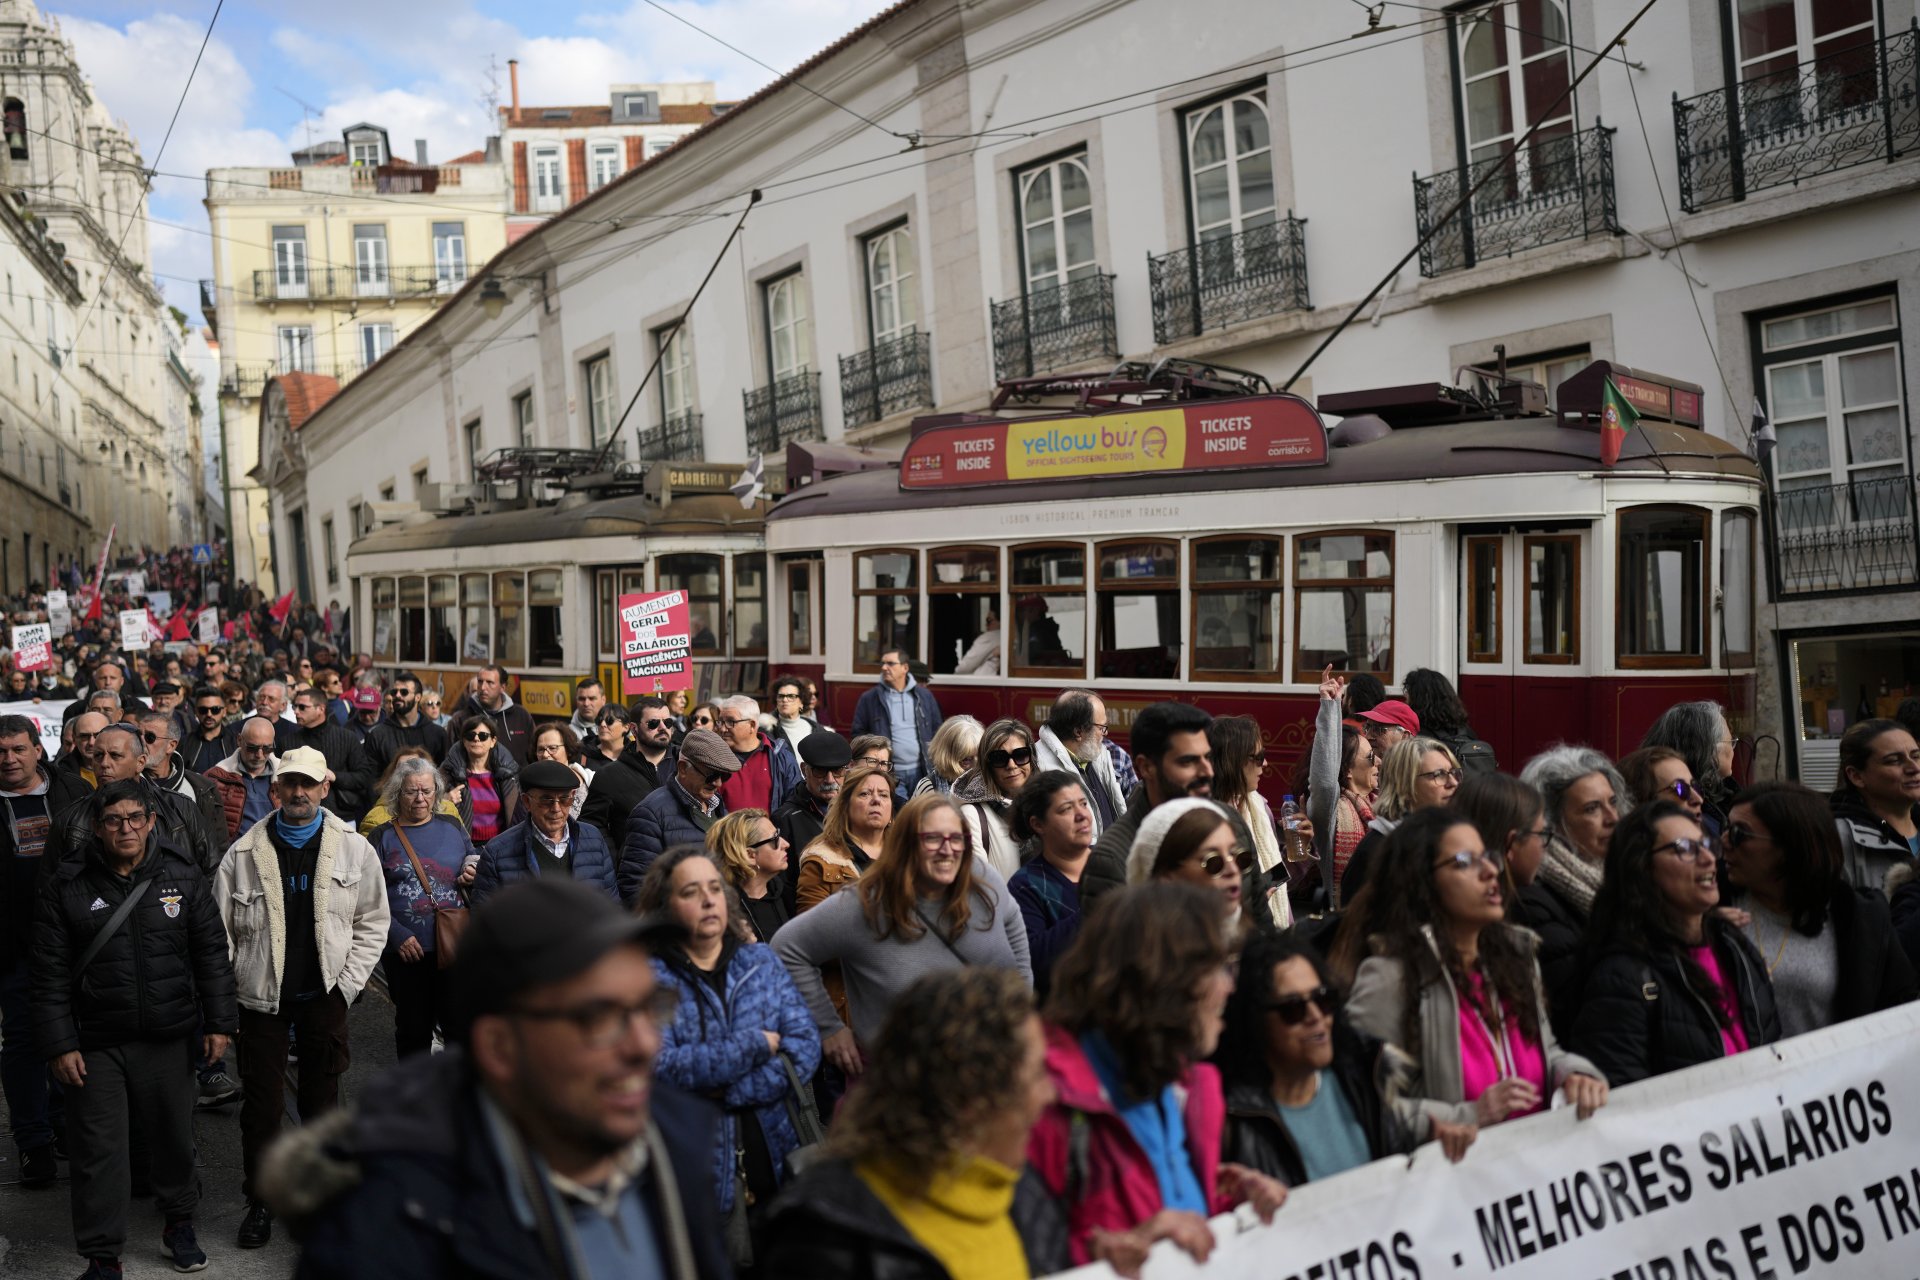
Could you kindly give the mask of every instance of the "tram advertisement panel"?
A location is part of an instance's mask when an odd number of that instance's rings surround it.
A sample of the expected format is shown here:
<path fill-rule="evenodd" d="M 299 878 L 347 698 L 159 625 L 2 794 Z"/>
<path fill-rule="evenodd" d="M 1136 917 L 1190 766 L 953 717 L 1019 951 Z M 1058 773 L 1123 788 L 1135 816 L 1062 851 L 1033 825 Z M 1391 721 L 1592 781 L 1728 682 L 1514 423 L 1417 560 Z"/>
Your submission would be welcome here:
<path fill-rule="evenodd" d="M 1172 471 L 1223 470 L 1324 465 L 1327 459 L 1326 429 L 1314 408 L 1298 397 L 1275 395 L 1090 415 L 943 425 L 923 431 L 907 447 L 899 472 L 903 489 L 967 487 L 1028 481 L 1049 481 Z"/>
<path fill-rule="evenodd" d="M 623 595 L 618 600 L 624 697 L 629 698 L 691 688 L 695 684 L 690 655 L 692 642 L 690 608 L 685 592 L 674 591 L 655 595 Z"/>

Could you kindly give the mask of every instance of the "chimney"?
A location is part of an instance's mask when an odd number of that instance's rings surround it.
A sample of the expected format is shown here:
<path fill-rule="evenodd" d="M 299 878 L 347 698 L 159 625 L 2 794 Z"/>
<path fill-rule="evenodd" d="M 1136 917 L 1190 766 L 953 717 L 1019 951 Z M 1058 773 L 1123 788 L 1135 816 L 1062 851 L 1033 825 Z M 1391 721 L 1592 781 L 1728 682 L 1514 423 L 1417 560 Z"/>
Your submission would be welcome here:
<path fill-rule="evenodd" d="M 428 163 L 428 145 L 426 139 L 415 139 L 416 164 L 421 167 L 426 167 Z"/>
<path fill-rule="evenodd" d="M 500 136 L 496 134 L 487 137 L 485 145 L 485 161 L 490 164 L 497 164 L 501 162 L 502 157 Z"/>
<path fill-rule="evenodd" d="M 518 73 L 518 59 L 510 59 L 508 63 L 510 80 L 510 90 L 511 112 L 513 121 L 517 122 L 521 107 Z"/>

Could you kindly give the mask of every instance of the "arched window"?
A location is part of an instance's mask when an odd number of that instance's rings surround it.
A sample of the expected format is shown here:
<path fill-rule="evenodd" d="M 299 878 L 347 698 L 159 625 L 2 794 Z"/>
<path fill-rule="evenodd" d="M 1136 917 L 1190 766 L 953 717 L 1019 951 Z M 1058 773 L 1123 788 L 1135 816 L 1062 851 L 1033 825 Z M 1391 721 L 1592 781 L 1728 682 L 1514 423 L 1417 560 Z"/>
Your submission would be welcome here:
<path fill-rule="evenodd" d="M 874 345 L 885 343 L 914 329 L 918 310 L 914 298 L 914 265 L 911 236 L 908 227 L 901 225 L 873 236 L 866 241 L 866 258 L 871 338 Z"/>
<path fill-rule="evenodd" d="M 1202 242 L 1231 235 L 1275 220 L 1275 194 L 1270 132 L 1265 89 L 1257 89 L 1191 112 L 1186 119 L 1193 221 L 1196 239 Z"/>
<path fill-rule="evenodd" d="M 1064 157 L 1019 174 L 1020 205 L 1027 293 L 1035 294 L 1097 272 L 1092 204 L 1092 187 L 1085 154 Z"/>

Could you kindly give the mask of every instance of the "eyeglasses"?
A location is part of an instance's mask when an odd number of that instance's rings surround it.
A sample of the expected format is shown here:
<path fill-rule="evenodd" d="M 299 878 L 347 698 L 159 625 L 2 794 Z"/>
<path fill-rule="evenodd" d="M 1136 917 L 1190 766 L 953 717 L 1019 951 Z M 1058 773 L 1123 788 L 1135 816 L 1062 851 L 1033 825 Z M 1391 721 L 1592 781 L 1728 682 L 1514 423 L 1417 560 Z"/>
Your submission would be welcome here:
<path fill-rule="evenodd" d="M 856 765 L 884 769 L 890 769 L 890 761 L 882 758 L 867 756 L 863 756 L 854 762 Z M 989 755 L 989 764 L 993 758 Z"/>
<path fill-rule="evenodd" d="M 1010 750 L 995 750 L 986 754 L 986 762 L 989 768 L 997 770 L 1013 765 L 1025 767 L 1031 764 L 1033 757 L 1033 751 L 1029 746 Z"/>
<path fill-rule="evenodd" d="M 951 833 L 923 832 L 918 835 L 919 844 L 924 851 L 936 852 L 949 847 L 958 850 L 966 848 L 967 837 L 965 832 Z"/>
<path fill-rule="evenodd" d="M 101 816 L 100 825 L 107 830 L 123 830 L 136 829 L 146 826 L 152 821 L 153 815 L 145 813 L 130 815 L 109 814 Z"/>
<path fill-rule="evenodd" d="M 878 664 L 883 668 L 901 667 L 906 664 L 895 660 L 883 659 Z"/>
<path fill-rule="evenodd" d="M 404 790 L 400 793 L 403 798 L 414 800 L 432 800 L 436 794 L 433 788 L 420 789 L 410 788 Z"/>
<path fill-rule="evenodd" d="M 772 835 L 761 840 L 748 842 L 745 847 L 749 850 L 755 850 L 773 845 L 781 841 L 784 837 L 776 830 Z"/>
<path fill-rule="evenodd" d="M 1456 783 L 1460 781 L 1463 776 L 1463 770 L 1457 767 L 1426 771 L 1416 774 L 1417 778 L 1425 781 L 1437 783 L 1450 778 Z"/>
<path fill-rule="evenodd" d="M 1090 726 L 1093 730 L 1103 736 L 1107 736 L 1110 732 L 1108 722 L 1096 722 Z"/>
<path fill-rule="evenodd" d="M 1667 786 L 1666 790 L 1670 791 L 1683 803 L 1689 796 L 1697 793 L 1690 781 L 1677 779 Z"/>
<path fill-rule="evenodd" d="M 1436 870 L 1473 871 L 1483 862 L 1497 872 L 1503 865 L 1504 860 L 1502 854 L 1495 850 L 1471 851 L 1461 850 L 1441 859 L 1434 864 Z"/>
<path fill-rule="evenodd" d="M 257 754 L 266 754 L 270 752 L 273 744 L 247 744 L 243 743 L 238 746 L 239 751 L 250 755 Z"/>
<path fill-rule="evenodd" d="M 1654 847 L 1653 853 L 1669 853 L 1683 862 L 1696 862 L 1703 853 L 1710 861 L 1715 855 L 1714 843 L 1709 839 L 1703 838 L 1698 840 L 1685 837 Z"/>
<path fill-rule="evenodd" d="M 1277 1014 L 1285 1025 L 1294 1026 L 1302 1024 L 1307 1018 L 1309 1005 L 1317 1008 L 1322 1015 L 1329 1018 L 1334 1016 L 1337 1002 L 1328 987 L 1322 985 L 1309 992 L 1276 998 L 1266 1006 L 1267 1011 Z"/>
<path fill-rule="evenodd" d="M 1211 853 L 1199 864 L 1209 877 L 1218 878 L 1224 875 L 1229 864 L 1229 856 L 1221 853 Z M 1252 852 L 1244 848 L 1236 848 L 1231 851 L 1231 860 L 1243 875 L 1251 872 L 1254 860 Z"/>
<path fill-rule="evenodd" d="M 775 694 L 774 700 L 777 702 L 796 701 L 801 700 L 801 695 L 792 693 Z"/>
<path fill-rule="evenodd" d="M 715 723 L 720 727 L 730 728 L 735 725 L 745 722 L 745 717 L 727 717 L 716 720 Z"/>
<path fill-rule="evenodd" d="M 1725 849 L 1734 850 L 1752 842 L 1768 844 L 1774 843 L 1770 838 L 1762 836 L 1751 829 L 1742 825 L 1732 825 L 1725 831 L 1723 838 Z"/>
<path fill-rule="evenodd" d="M 627 1005 L 611 1000 L 594 1001 L 571 1007 L 556 1009 L 537 1009 L 521 1008 L 512 1011 L 515 1016 L 542 1021 L 564 1021 L 572 1024 L 589 1048 L 609 1048 L 628 1033 L 636 1019 L 643 1019 L 658 1031 L 673 1024 L 679 1001 L 678 992 L 671 988 L 660 987 L 637 1005 Z"/>
<path fill-rule="evenodd" d="M 528 793 L 529 803 L 533 805 L 559 807 L 571 805 L 572 793 L 558 790 L 533 790 Z"/>

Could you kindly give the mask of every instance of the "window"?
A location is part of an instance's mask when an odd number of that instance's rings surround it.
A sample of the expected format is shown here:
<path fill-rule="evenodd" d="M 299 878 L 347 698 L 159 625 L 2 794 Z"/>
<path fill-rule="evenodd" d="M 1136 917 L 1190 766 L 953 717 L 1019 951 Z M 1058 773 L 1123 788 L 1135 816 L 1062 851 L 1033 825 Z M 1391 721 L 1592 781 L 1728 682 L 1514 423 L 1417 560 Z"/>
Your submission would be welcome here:
<path fill-rule="evenodd" d="M 596 570 L 596 639 L 598 660 L 609 663 L 617 662 L 620 656 L 618 652 L 620 625 L 617 600 L 622 596 L 647 594 L 644 568 L 637 566 L 632 568 Z"/>
<path fill-rule="evenodd" d="M 293 299 L 308 297 L 309 278 L 305 228 L 301 226 L 274 226 L 271 233 L 274 268 L 274 297 Z"/>
<path fill-rule="evenodd" d="M 1525 536 L 1521 546 L 1526 568 L 1525 645 L 1523 661 L 1532 664 L 1577 664 L 1580 660 L 1580 539 L 1578 535 Z"/>
<path fill-rule="evenodd" d="M 733 629 L 735 654 L 763 655 L 768 651 L 766 564 L 765 553 L 737 553 L 733 558 Z"/>
<path fill-rule="evenodd" d="M 671 148 L 678 139 L 668 138 L 654 138 L 649 140 L 647 151 L 648 158 L 657 157 Z"/>
<path fill-rule="evenodd" d="M 1567 378 L 1585 368 L 1592 361 L 1588 348 L 1581 348 L 1575 351 L 1508 362 L 1508 376 L 1534 382 L 1545 389 L 1549 406 L 1556 404 L 1558 388 Z"/>
<path fill-rule="evenodd" d="M 1511 155 L 1502 172 L 1476 196 L 1476 203 L 1507 203 L 1519 199 L 1524 191 L 1558 190 L 1577 178 L 1567 173 L 1567 154 L 1552 141 L 1574 133 L 1573 99 L 1567 94 L 1572 68 L 1566 8 L 1560 0 L 1504 0 L 1456 17 L 1462 147 L 1470 165 Z M 1526 152 L 1513 156 L 1514 141 L 1537 121 L 1541 122 Z"/>
<path fill-rule="evenodd" d="M 427 657 L 427 580 L 420 576 L 410 576 L 399 579 L 400 661 L 410 663 L 424 663 Z"/>
<path fill-rule="evenodd" d="M 764 285 L 763 292 L 771 380 L 775 382 L 806 370 L 809 362 L 807 289 L 804 273 L 796 271 Z"/>
<path fill-rule="evenodd" d="M 930 640 L 926 661 L 933 673 L 996 676 L 1003 672 L 1003 632 L 1000 615 L 1000 550 L 993 546 L 965 546 L 934 549 L 929 556 L 928 604 Z"/>
<path fill-rule="evenodd" d="M 1266 678 L 1278 671 L 1282 619 L 1282 543 L 1278 537 L 1230 536 L 1197 540 L 1192 544 L 1193 644 L 1192 672 L 1195 678 Z"/>
<path fill-rule="evenodd" d="M 1080 544 L 1015 546 L 1011 551 L 1011 609 L 1013 616 L 1011 674 L 1063 674 L 1084 675 L 1086 654 L 1086 551 Z"/>
<path fill-rule="evenodd" d="M 373 627 L 371 638 L 371 652 L 375 658 L 392 662 L 397 661 L 396 592 L 396 580 L 389 578 L 372 579 L 371 591 Z"/>
<path fill-rule="evenodd" d="M 460 660 L 457 632 L 457 579 L 452 575 L 436 575 L 428 578 L 428 613 L 429 661 L 438 664 L 452 664 Z"/>
<path fill-rule="evenodd" d="M 620 145 L 616 142 L 600 142 L 591 146 L 589 191 L 597 191 L 618 177 L 620 173 Z"/>
<path fill-rule="evenodd" d="M 313 332 L 310 326 L 283 326 L 278 329 L 279 373 L 311 372 L 315 369 Z"/>
<path fill-rule="evenodd" d="M 466 245 L 463 222 L 434 222 L 432 226 L 433 247 L 437 291 L 451 294 L 467 279 Z"/>
<path fill-rule="evenodd" d="M 467 468 L 467 473 L 470 479 L 477 482 L 480 478 L 478 467 L 482 456 L 482 423 L 480 419 L 474 419 L 464 426 L 463 431 Z"/>
<path fill-rule="evenodd" d="M 493 661 L 509 667 L 523 667 L 527 665 L 525 602 L 526 579 L 520 572 L 498 572 L 492 575 L 492 599 L 494 634 Z"/>
<path fill-rule="evenodd" d="M 377 140 L 371 141 L 352 141 L 349 145 L 350 163 L 352 167 L 377 167 L 385 162 L 381 146 Z"/>
<path fill-rule="evenodd" d="M 379 486 L 379 496 L 381 502 L 390 503 L 395 500 L 396 492 L 395 484 L 390 483 Z"/>
<path fill-rule="evenodd" d="M 363 368 L 370 367 L 391 350 L 394 343 L 394 331 L 391 323 L 367 323 L 359 326 L 360 350 L 360 359 Z"/>
<path fill-rule="evenodd" d="M 553 212 L 562 208 L 564 200 L 561 151 L 557 148 L 538 148 L 533 151 L 531 159 L 534 190 L 533 208 L 534 212 Z"/>
<path fill-rule="evenodd" d="M 1173 679 L 1180 670 L 1180 556 L 1178 543 L 1170 541 L 1139 541 L 1102 544 L 1098 549 L 1096 677 L 1120 679 Z"/>
<path fill-rule="evenodd" d="M 1728 667 L 1752 666 L 1755 660 L 1755 513 L 1747 510 L 1734 510 L 1721 513 L 1721 634 L 1722 664 Z"/>
<path fill-rule="evenodd" d="M 712 656 L 726 652 L 725 622 L 726 618 L 723 595 L 725 568 L 724 557 L 714 554 L 685 553 L 660 556 L 657 562 L 656 589 L 661 592 L 680 590 L 686 594 L 689 602 L 691 627 L 691 648 L 694 653 Z"/>
<path fill-rule="evenodd" d="M 1330 664 L 1340 674 L 1374 672 L 1391 685 L 1393 668 L 1393 534 L 1359 531 L 1305 534 L 1295 537 L 1296 629 L 1295 682 L 1317 685 L 1322 669 Z"/>
<path fill-rule="evenodd" d="M 387 296 L 391 290 L 388 245 L 385 226 L 381 225 L 354 225 L 353 232 L 355 263 L 355 288 L 357 296 Z"/>
<path fill-rule="evenodd" d="M 1464 540 L 1467 574 L 1467 661 L 1498 663 L 1504 659 L 1504 574 L 1502 562 L 1504 539 L 1498 536 L 1470 536 Z"/>
<path fill-rule="evenodd" d="M 536 427 L 534 413 L 533 393 L 529 390 L 513 397 L 513 411 L 512 418 L 515 425 L 515 439 L 518 446 L 524 448 L 533 447 L 535 443 Z"/>
<path fill-rule="evenodd" d="M 1249 228 L 1271 224 L 1276 220 L 1275 191 L 1266 91 L 1263 87 L 1189 112 L 1186 121 L 1190 209 L 1196 242 L 1233 236 Z"/>
<path fill-rule="evenodd" d="M 1893 330 L 1893 303 L 1891 298 L 1764 322 L 1761 335 L 1770 360 L 1765 369 L 1766 393 L 1778 443 L 1772 460 L 1782 501 L 1783 533 L 1851 521 L 1881 506 L 1867 496 L 1882 488 L 1905 485 L 1905 417 L 1897 335 Z M 1822 489 L 1824 496 L 1788 497 L 1791 492 Z M 1839 490 L 1848 491 L 1850 502 L 1835 499 Z M 1889 505 L 1904 512 L 1904 502 Z"/>
<path fill-rule="evenodd" d="M 913 331 L 918 314 L 914 280 L 913 244 L 908 226 L 900 225 L 867 237 L 864 254 L 868 303 L 869 336 L 872 346 L 881 344 Z"/>
<path fill-rule="evenodd" d="M 412 473 L 413 491 L 416 498 L 420 496 L 422 491 L 429 484 L 429 467 L 423 466 Z"/>
<path fill-rule="evenodd" d="M 9 97 L 4 100 L 2 120 L 10 158 L 14 160 L 25 160 L 29 158 L 29 137 L 25 104 L 21 99 Z"/>
<path fill-rule="evenodd" d="M 587 409 L 590 446 L 597 448 L 605 444 L 613 429 L 615 418 L 614 392 L 612 379 L 611 358 L 609 354 L 602 354 L 582 362 L 583 391 Z"/>
<path fill-rule="evenodd" d="M 1798 125 L 1810 105 L 1823 115 L 1871 100 L 1878 91 L 1874 71 L 1875 53 L 1871 43 L 1877 38 L 1876 7 L 1866 0 L 1733 0 L 1736 79 L 1748 87 L 1741 93 L 1743 112 L 1750 130 L 1765 131 Z M 1819 60 L 1803 89 L 1796 67 Z"/>
<path fill-rule="evenodd" d="M 1696 508 L 1647 506 L 1622 509 L 1619 513 L 1618 592 L 1619 662 L 1622 667 L 1688 667 L 1705 665 L 1704 632 L 1706 579 L 1707 513 Z"/>
<path fill-rule="evenodd" d="M 786 578 L 786 595 L 788 631 L 788 651 L 791 656 L 817 655 L 820 636 L 816 619 L 816 610 L 819 597 L 816 585 L 822 565 L 818 559 L 783 560 L 783 568 Z"/>
<path fill-rule="evenodd" d="M 563 572 L 557 568 L 530 570 L 527 576 L 527 602 L 529 617 L 529 666 L 536 668 L 558 668 L 564 666 L 563 622 Z"/>
<path fill-rule="evenodd" d="M 327 581 L 330 587 L 338 583 L 338 566 L 334 522 L 331 516 L 322 520 L 323 543 Z"/>
<path fill-rule="evenodd" d="M 655 331 L 655 341 L 660 360 L 660 385 L 662 422 L 671 422 L 694 411 L 690 346 L 691 338 L 686 326 L 677 327 L 670 326 Z"/>
<path fill-rule="evenodd" d="M 461 662 L 483 662 L 491 661 L 490 579 L 486 573 L 460 575 L 461 622 Z"/>
<path fill-rule="evenodd" d="M 1064 285 L 1067 281 L 1096 273 L 1091 183 L 1085 155 L 1077 153 L 1019 173 L 1016 177 L 1021 226 L 1024 278 L 1028 294 Z"/>
<path fill-rule="evenodd" d="M 919 612 L 918 552 L 901 550 L 880 550 L 857 553 L 854 558 L 854 591 L 855 597 L 853 670 L 877 672 L 881 651 L 898 647 L 917 657 L 919 652 Z"/>

